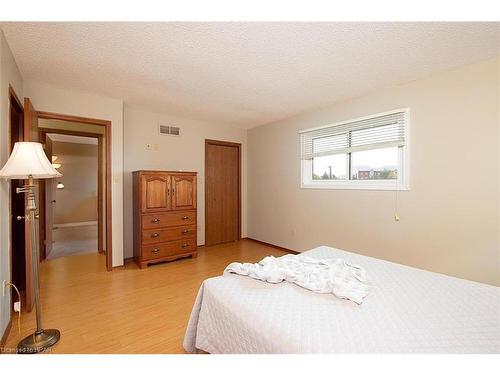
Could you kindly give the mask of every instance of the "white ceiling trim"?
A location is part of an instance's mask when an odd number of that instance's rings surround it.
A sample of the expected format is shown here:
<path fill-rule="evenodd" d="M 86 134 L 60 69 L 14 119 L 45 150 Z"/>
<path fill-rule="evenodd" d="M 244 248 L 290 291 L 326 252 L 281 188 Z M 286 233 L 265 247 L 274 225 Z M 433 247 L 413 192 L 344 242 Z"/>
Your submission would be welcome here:
<path fill-rule="evenodd" d="M 59 142 L 73 143 L 82 144 L 87 144 L 95 145 L 99 144 L 97 138 L 78 136 L 62 134 L 48 133 L 47 135 L 52 141 Z"/>

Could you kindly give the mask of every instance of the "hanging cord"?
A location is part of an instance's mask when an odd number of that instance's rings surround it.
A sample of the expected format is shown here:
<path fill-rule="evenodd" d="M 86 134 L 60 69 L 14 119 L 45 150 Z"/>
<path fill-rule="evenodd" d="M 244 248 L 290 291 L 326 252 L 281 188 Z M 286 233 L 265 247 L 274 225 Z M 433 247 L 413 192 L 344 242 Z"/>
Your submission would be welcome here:
<path fill-rule="evenodd" d="M 394 219 L 397 223 L 400 219 L 398 209 L 398 192 L 400 187 L 400 183 L 398 182 L 397 181 L 397 186 L 395 190 L 394 191 Z"/>
<path fill-rule="evenodd" d="M 6 282 L 6 285 L 10 286 L 15 289 L 16 293 L 17 293 L 19 302 L 18 321 L 18 333 L 20 337 L 21 335 L 21 297 L 20 293 L 18 289 L 14 284 L 10 282 Z"/>

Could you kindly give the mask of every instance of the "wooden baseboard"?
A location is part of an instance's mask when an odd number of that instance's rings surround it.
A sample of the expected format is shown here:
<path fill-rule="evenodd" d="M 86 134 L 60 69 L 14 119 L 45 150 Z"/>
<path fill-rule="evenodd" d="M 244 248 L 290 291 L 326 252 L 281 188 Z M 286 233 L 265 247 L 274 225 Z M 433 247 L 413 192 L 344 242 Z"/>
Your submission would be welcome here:
<path fill-rule="evenodd" d="M 12 325 L 12 313 L 9 321 L 1 338 L 0 343 L 0 348 L 3 348 L 5 343 L 6 342 L 10 332 Z M 0 354 L 2 354 L 4 352 L 0 350 Z"/>
<path fill-rule="evenodd" d="M 292 254 L 300 254 L 300 252 L 286 248 L 276 245 L 262 241 L 248 237 L 245 237 L 241 239 L 251 241 L 275 248 L 285 251 Z"/>

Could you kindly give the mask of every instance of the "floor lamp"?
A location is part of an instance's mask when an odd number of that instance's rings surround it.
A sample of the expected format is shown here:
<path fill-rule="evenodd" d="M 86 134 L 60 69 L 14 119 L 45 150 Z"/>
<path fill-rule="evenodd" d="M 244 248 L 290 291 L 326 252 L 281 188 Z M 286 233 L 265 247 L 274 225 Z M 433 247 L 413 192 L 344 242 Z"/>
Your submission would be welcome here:
<path fill-rule="evenodd" d="M 0 171 L 0 178 L 13 179 L 28 179 L 29 183 L 21 188 L 17 188 L 16 193 L 25 193 L 27 197 L 26 213 L 25 218 L 29 219 L 30 227 L 30 242 L 31 254 L 32 288 L 34 295 L 36 318 L 36 331 L 19 342 L 18 347 L 18 353 L 28 354 L 42 352 L 59 341 L 60 337 L 60 332 L 55 329 L 42 329 L 40 301 L 39 272 L 39 244 L 35 219 L 35 214 L 36 208 L 34 179 L 42 179 L 53 178 L 62 176 L 52 165 L 45 155 L 42 144 L 34 142 L 16 142 L 12 152 L 8 160 L 4 166 Z"/>

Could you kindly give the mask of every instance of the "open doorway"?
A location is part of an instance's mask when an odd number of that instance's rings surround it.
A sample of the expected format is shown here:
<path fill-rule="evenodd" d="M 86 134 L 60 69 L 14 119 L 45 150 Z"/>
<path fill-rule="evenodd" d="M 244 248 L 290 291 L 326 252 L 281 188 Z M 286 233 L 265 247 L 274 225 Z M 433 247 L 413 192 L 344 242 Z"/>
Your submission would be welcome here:
<path fill-rule="evenodd" d="M 29 98 L 19 99 L 9 84 L 9 150 L 12 151 L 14 144 L 22 141 L 43 142 L 47 133 L 55 133 L 97 138 L 101 162 L 98 167 L 101 182 L 98 186 L 98 244 L 97 248 L 104 254 L 107 271 L 112 271 L 112 241 L 111 230 L 112 226 L 111 205 L 111 121 L 37 111 Z M 34 302 L 34 297 L 32 287 L 32 266 L 29 221 L 24 219 L 26 202 L 24 194 L 16 194 L 16 188 L 24 185 L 28 181 L 11 180 L 10 193 L 10 256 L 11 262 L 10 266 L 12 282 L 17 286 L 21 293 L 22 304 L 28 312 L 32 310 Z M 40 253 L 40 261 L 45 260 L 46 250 L 46 244 L 51 245 L 53 240 L 45 238 L 53 233 L 46 230 L 45 223 L 46 219 L 45 212 L 46 207 L 45 184 L 46 180 L 41 179 L 34 182 L 37 187 L 37 200 L 38 214 L 35 219 L 39 221 Z M 11 298 L 12 306 L 16 298 Z"/>
<path fill-rule="evenodd" d="M 64 175 L 58 179 L 41 181 L 39 190 L 41 258 L 48 260 L 63 256 L 67 256 L 89 252 L 99 252 L 105 256 L 107 270 L 112 270 L 111 223 L 111 168 L 110 163 L 111 141 L 111 123 L 107 121 L 37 111 L 37 125 L 39 141 L 43 144 L 47 155 Z"/>
<path fill-rule="evenodd" d="M 51 156 L 53 164 L 63 176 L 56 180 L 45 180 L 45 259 L 49 260 L 61 257 L 94 252 L 103 252 L 103 231 L 97 229 L 102 227 L 102 206 L 97 203 L 103 200 L 99 195 L 102 190 L 102 176 L 100 165 L 102 165 L 102 154 L 99 150 L 101 136 L 81 136 L 65 134 L 42 132 L 42 141 L 45 145 L 45 152 Z"/>

